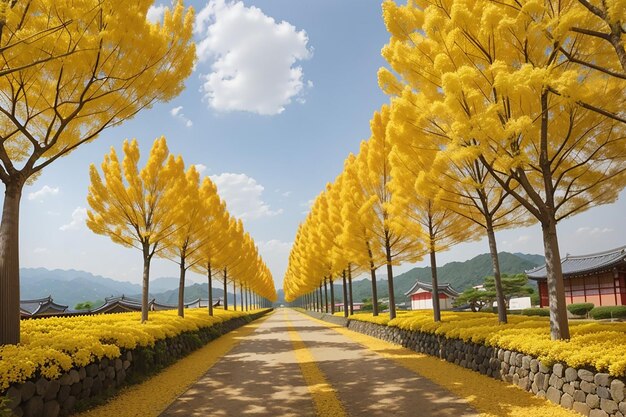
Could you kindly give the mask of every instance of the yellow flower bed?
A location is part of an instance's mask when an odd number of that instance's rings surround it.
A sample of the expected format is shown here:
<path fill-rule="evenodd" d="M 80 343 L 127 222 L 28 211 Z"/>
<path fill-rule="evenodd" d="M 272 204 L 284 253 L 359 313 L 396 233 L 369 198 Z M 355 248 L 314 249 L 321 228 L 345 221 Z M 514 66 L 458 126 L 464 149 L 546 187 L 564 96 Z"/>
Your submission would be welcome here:
<path fill-rule="evenodd" d="M 437 334 L 449 338 L 457 338 L 462 340 L 520 352 L 537 358 L 547 365 L 560 362 L 576 368 L 590 366 L 601 372 L 607 372 L 614 376 L 626 376 L 626 323 L 570 322 L 571 339 L 567 341 L 551 341 L 549 330 L 549 321 L 547 317 L 508 315 L 509 324 L 500 325 L 496 315 L 489 313 L 442 312 L 442 322 L 435 323 L 430 309 L 405 313 L 386 323 L 380 317 L 373 317 L 369 314 L 352 315 L 351 319 L 398 327 L 402 329 Z"/>
<path fill-rule="evenodd" d="M 140 312 L 73 317 L 56 317 L 21 321 L 21 343 L 17 345 L 8 345 L 0 346 L 0 391 L 6 390 L 12 383 L 22 382 L 39 373 L 48 378 L 55 378 L 74 367 L 81 367 L 104 357 L 112 359 L 120 356 L 120 349 L 133 349 L 139 346 L 153 346 L 157 340 L 175 336 L 186 331 L 196 331 L 230 319 L 247 315 L 255 312 L 226 311 L 215 308 L 213 317 L 209 316 L 205 309 L 186 310 L 184 319 L 178 317 L 176 310 L 155 312 L 151 312 L 149 322 L 140 324 Z"/>

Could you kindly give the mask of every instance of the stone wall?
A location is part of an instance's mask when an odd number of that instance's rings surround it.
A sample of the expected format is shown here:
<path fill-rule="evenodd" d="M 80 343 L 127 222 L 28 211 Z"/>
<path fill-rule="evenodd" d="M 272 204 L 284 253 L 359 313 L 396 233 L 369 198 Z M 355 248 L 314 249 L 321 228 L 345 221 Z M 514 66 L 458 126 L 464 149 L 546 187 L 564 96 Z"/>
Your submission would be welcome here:
<path fill-rule="evenodd" d="M 251 316 L 237 318 L 194 332 L 185 332 L 175 337 L 157 341 L 154 347 L 142 347 L 122 352 L 121 357 L 112 360 L 105 358 L 81 368 L 73 369 L 52 381 L 42 377 L 11 386 L 3 395 L 7 395 L 10 399 L 9 407 L 15 417 L 50 417 L 67 416 L 77 408 L 82 409 L 87 408 L 96 400 L 108 397 L 122 386 L 137 382 L 149 375 L 154 373 L 218 337 L 266 314 L 268 310 Z"/>
<path fill-rule="evenodd" d="M 545 397 L 552 402 L 590 417 L 626 417 L 625 384 L 624 379 L 615 378 L 590 368 L 576 369 L 560 363 L 549 366 L 544 365 L 534 357 L 514 351 L 490 347 L 457 339 L 448 339 L 442 336 L 426 333 L 412 331 L 354 320 L 347 320 L 346 328 L 409 348 L 417 352 L 424 353 L 444 359 L 449 362 L 516 385 L 541 397 Z M 326 321 L 336 323 L 336 318 L 325 314 L 320 317 Z"/>

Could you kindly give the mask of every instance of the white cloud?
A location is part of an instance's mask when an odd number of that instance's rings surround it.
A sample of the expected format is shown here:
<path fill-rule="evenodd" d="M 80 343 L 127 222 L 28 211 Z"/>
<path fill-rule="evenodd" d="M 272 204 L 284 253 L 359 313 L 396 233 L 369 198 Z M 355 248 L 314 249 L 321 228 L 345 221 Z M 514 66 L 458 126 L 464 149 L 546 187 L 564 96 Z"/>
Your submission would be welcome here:
<path fill-rule="evenodd" d="M 610 233 L 614 231 L 614 229 L 610 228 L 602 228 L 596 227 L 592 228 L 588 227 L 579 227 L 576 231 L 577 234 L 582 235 L 587 235 L 591 236 L 596 235 Z"/>
<path fill-rule="evenodd" d="M 275 115 L 281 113 L 293 98 L 300 98 L 305 87 L 311 88 L 312 83 L 304 83 L 302 67 L 295 65 L 297 61 L 309 59 L 312 55 L 312 49 L 308 45 L 308 37 L 304 30 L 298 31 L 290 23 L 283 21 L 279 23 L 254 6 L 247 7 L 240 1 L 211 0 L 197 16 L 194 30 L 199 39 L 197 51 L 200 62 L 212 60 L 211 72 L 202 76 L 204 97 L 212 108 L 221 111 L 245 111 L 265 115 Z"/>
<path fill-rule="evenodd" d="M 47 252 L 48 250 L 47 248 L 39 247 L 38 247 L 33 250 L 33 251 L 35 254 L 39 254 Z"/>
<path fill-rule="evenodd" d="M 272 273 L 276 285 L 276 289 L 280 287 L 284 277 L 285 272 L 287 268 L 289 253 L 292 246 L 292 242 L 285 242 L 275 239 L 265 241 L 261 241 L 257 242 L 258 249 L 260 254 Z"/>
<path fill-rule="evenodd" d="M 47 185 L 44 185 L 40 190 L 33 192 L 29 193 L 28 196 L 28 200 L 32 200 L 43 201 L 44 198 L 48 196 L 53 196 L 58 194 L 59 192 L 59 188 L 57 187 L 52 188 Z"/>
<path fill-rule="evenodd" d="M 281 195 L 286 198 L 287 196 L 288 198 L 291 193 L 291 191 L 286 191 L 287 192 L 283 192 Z"/>
<path fill-rule="evenodd" d="M 183 107 L 184 106 L 178 106 L 170 110 L 170 113 L 173 117 L 178 119 L 184 123 L 187 128 L 188 126 L 188 128 L 193 126 L 193 122 L 182 113 Z"/>
<path fill-rule="evenodd" d="M 315 200 L 313 199 L 311 199 L 306 202 L 300 203 L 300 206 L 306 208 L 306 210 L 302 211 L 301 214 L 307 215 L 310 211 L 312 207 Z"/>
<path fill-rule="evenodd" d="M 279 215 L 284 211 L 282 209 L 272 210 L 268 204 L 262 200 L 263 186 L 257 183 L 255 179 L 244 174 L 227 173 L 223 173 L 219 175 L 210 176 L 211 180 L 216 184 L 219 194 L 226 202 L 229 212 L 236 217 L 246 220 L 250 220 Z"/>
<path fill-rule="evenodd" d="M 207 167 L 203 164 L 195 164 L 196 171 L 200 174 L 204 173 L 206 171 Z"/>
<path fill-rule="evenodd" d="M 84 226 L 85 222 L 87 218 L 87 209 L 79 206 L 72 213 L 72 219 L 70 223 L 63 225 L 58 229 L 62 231 L 73 230 L 77 230 Z"/>
<path fill-rule="evenodd" d="M 157 5 L 159 6 L 152 5 L 148 10 L 147 15 L 146 17 L 149 22 L 154 23 L 160 23 L 162 22 L 164 13 L 166 9 L 166 6 L 162 5 Z"/>

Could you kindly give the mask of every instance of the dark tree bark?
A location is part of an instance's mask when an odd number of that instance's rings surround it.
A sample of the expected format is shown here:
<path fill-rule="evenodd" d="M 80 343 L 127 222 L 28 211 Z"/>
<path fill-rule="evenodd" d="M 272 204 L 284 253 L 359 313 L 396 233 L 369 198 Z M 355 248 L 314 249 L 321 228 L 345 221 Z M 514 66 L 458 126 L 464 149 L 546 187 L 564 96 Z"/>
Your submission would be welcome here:
<path fill-rule="evenodd" d="M 183 255 L 180 260 L 179 284 L 178 301 L 178 316 L 184 317 L 184 301 L 185 279 L 185 275 L 186 271 L 185 264 L 186 261 Z"/>
<path fill-rule="evenodd" d="M 208 312 L 210 316 L 213 316 L 213 305 L 212 300 L 213 296 L 212 291 L 212 274 L 211 265 L 209 262 L 207 265 L 208 292 Z"/>
<path fill-rule="evenodd" d="M 23 187 L 22 183 L 10 184 L 6 184 L 2 218 L 0 226 L 0 345 L 7 344 L 18 344 L 20 340 L 20 302 L 19 255 L 19 207 Z"/>
<path fill-rule="evenodd" d="M 334 284 L 331 278 L 330 281 L 330 289 L 331 307 L 331 314 L 334 314 L 335 312 L 335 303 L 334 288 Z"/>
<path fill-rule="evenodd" d="M 223 277 L 224 281 L 223 282 L 224 300 L 224 310 L 228 310 L 227 291 L 227 268 L 224 268 L 223 273 Z"/>
<path fill-rule="evenodd" d="M 352 280 L 351 269 L 349 265 L 348 273 L 348 277 L 349 295 L 349 301 L 350 315 L 353 315 L 354 313 L 353 299 L 352 282 Z"/>
<path fill-rule="evenodd" d="M 387 231 L 385 231 L 385 238 L 386 260 L 387 273 L 388 279 L 389 301 L 389 311 L 390 319 L 396 318 L 395 297 L 394 292 L 393 273 L 391 252 L 391 248 L 389 239 L 389 235 Z"/>
<path fill-rule="evenodd" d="M 149 309 L 149 285 L 150 267 L 152 255 L 150 250 L 150 246 L 149 242 L 145 242 L 142 244 L 143 264 L 142 289 L 142 298 L 141 323 L 148 321 Z"/>
<path fill-rule="evenodd" d="M 373 261 L 373 257 L 370 246 L 368 241 L 367 245 L 368 249 L 368 253 L 370 261 L 370 270 L 372 282 L 372 298 L 373 316 L 378 316 L 379 312 L 378 305 L 377 286 L 376 277 L 376 269 Z"/>
<path fill-rule="evenodd" d="M 342 273 L 343 289 L 343 295 L 344 317 L 348 317 L 348 310 L 347 289 L 346 274 L 345 269 Z"/>

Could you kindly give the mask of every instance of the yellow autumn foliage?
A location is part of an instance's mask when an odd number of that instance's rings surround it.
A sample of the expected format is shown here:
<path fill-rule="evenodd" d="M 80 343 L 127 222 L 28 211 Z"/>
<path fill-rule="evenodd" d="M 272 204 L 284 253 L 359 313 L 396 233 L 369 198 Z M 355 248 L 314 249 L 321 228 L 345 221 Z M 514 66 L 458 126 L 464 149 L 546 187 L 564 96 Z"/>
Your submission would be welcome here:
<path fill-rule="evenodd" d="M 156 341 L 176 336 L 184 332 L 206 328 L 230 319 L 247 315 L 245 312 L 215 309 L 214 316 L 209 316 L 205 309 L 189 309 L 184 319 L 177 316 L 176 310 L 153 312 L 149 322 L 138 324 L 140 312 L 72 317 L 54 317 L 22 321 L 21 330 L 21 344 L 0 346 L 0 392 L 6 389 L 12 384 L 22 382 L 38 374 L 50 379 L 55 378 L 74 367 L 81 367 L 105 357 L 111 359 L 119 357 L 122 350 L 134 349 L 138 347 L 153 346 Z"/>
<path fill-rule="evenodd" d="M 549 319 L 545 317 L 510 315 L 508 324 L 499 324 L 497 315 L 488 313 L 442 312 L 442 322 L 433 322 L 431 310 L 418 310 L 398 315 L 396 319 L 389 321 L 382 317 L 374 317 L 370 314 L 359 314 L 351 316 L 352 320 L 364 321 L 413 331 L 437 334 L 450 339 L 456 339 L 519 352 L 535 357 L 547 366 L 560 361 L 574 368 L 592 367 L 601 372 L 607 372 L 615 377 L 626 376 L 626 323 L 570 322 L 571 340 L 550 340 Z"/>

